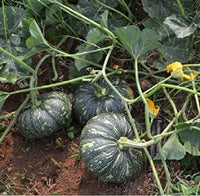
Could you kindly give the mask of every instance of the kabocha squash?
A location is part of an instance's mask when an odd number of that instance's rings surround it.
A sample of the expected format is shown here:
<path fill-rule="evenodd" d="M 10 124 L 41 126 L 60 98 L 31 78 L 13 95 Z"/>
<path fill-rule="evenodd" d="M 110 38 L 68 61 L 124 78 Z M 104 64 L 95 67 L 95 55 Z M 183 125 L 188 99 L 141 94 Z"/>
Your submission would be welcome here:
<path fill-rule="evenodd" d="M 63 127 L 63 126 L 67 126 L 70 122 L 72 106 L 70 100 L 66 94 L 62 92 L 52 92 L 44 94 L 43 94 L 37 98 L 40 104 L 38 106 L 34 106 L 23 111 L 18 120 L 18 125 L 20 133 L 25 137 L 31 139 L 35 139 L 51 135 L 52 133 L 57 131 Z"/>
<path fill-rule="evenodd" d="M 143 168 L 145 162 L 145 158 L 144 153 L 142 149 L 138 149 L 126 147 L 127 148 L 121 148 L 118 142 L 121 137 L 125 137 L 131 140 L 134 138 L 134 134 L 129 122 L 124 115 L 120 114 L 108 113 L 103 113 L 90 119 L 83 129 L 81 133 L 81 139 L 79 148 L 81 157 L 85 164 L 88 169 L 102 181 L 107 182 L 122 183 L 135 178 L 138 176 Z"/>
<path fill-rule="evenodd" d="M 119 96 L 110 87 L 106 81 L 102 78 L 95 83 L 85 82 L 79 85 L 76 90 L 73 97 L 73 112 L 75 119 L 79 121 L 82 125 L 85 125 L 89 119 L 101 113 L 110 112 L 121 113 L 125 113 L 125 107 L 123 102 Z M 116 77 L 110 77 L 109 79 L 112 84 L 125 98 L 132 99 L 134 98 L 133 92 L 126 82 Z"/>

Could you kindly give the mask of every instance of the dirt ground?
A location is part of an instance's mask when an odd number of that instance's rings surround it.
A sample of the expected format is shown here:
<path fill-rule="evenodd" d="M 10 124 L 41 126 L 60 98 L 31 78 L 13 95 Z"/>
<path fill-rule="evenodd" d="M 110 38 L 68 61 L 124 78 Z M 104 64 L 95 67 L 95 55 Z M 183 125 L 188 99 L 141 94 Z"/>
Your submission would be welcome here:
<path fill-rule="evenodd" d="M 124 184 L 118 185 L 99 182 L 87 169 L 84 164 L 76 154 L 74 149 L 78 149 L 79 139 L 79 135 L 72 141 L 63 136 L 63 133 L 58 134 L 47 138 L 40 139 L 30 146 L 26 142 L 19 134 L 16 126 L 7 136 L 1 146 L 0 151 L 0 189 L 1 193 L 7 194 L 44 195 L 54 194 L 65 195 L 121 195 L 134 194 L 144 195 L 148 194 L 149 190 L 148 186 L 149 182 L 147 174 L 145 170 L 137 180 Z M 63 141 L 64 147 L 58 147 L 55 141 L 58 137 L 66 138 Z"/>
<path fill-rule="evenodd" d="M 148 173 L 146 168 L 137 180 L 133 180 L 125 184 L 115 184 L 99 182 L 97 178 L 86 168 L 83 162 L 77 154 L 79 143 L 80 134 L 75 135 L 75 139 L 71 140 L 66 136 L 66 132 L 63 130 L 48 137 L 37 140 L 35 142 L 31 143 L 25 140 L 18 131 L 17 121 L 0 146 L 0 193 L 3 194 L 28 195 L 32 194 L 37 195 L 48 195 L 50 194 L 69 195 L 145 195 L 149 194 L 151 190 L 156 189 L 151 187 L 152 173 Z M 2 115 L 16 110 L 25 98 L 25 94 L 19 94 L 8 98 L 0 113 Z M 44 66 L 39 71 L 38 86 L 50 83 L 48 79 L 53 77 L 53 73 L 47 74 L 46 66 L 49 62 L 47 61 Z M 62 81 L 67 79 L 67 66 L 58 62 L 58 81 Z M 2 84 L 0 86 L 0 90 L 12 91 L 18 89 L 18 87 L 12 85 Z M 0 137 L 12 118 L 1 120 L 1 122 L 4 126 L 4 128 L 0 133 Z M 52 90 L 59 90 L 70 93 L 70 90 L 66 85 Z M 42 56 L 36 56 L 34 60 L 36 64 L 41 57 Z M 62 146 L 58 145 L 56 141 L 61 138 Z M 42 94 L 45 90 L 39 92 Z"/>

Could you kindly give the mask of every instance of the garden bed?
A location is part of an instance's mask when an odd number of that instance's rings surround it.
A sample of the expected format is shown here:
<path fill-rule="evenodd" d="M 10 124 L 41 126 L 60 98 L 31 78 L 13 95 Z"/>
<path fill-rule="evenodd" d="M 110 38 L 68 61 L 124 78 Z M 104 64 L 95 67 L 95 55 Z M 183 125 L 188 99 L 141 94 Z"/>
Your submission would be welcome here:
<path fill-rule="evenodd" d="M 139 0 L 135 1 L 125 0 L 118 1 L 114 0 L 47 0 L 43 1 L 26 0 L 22 1 L 2 1 L 0 9 L 0 30 L 0 96 L 0 194 L 29 195 L 117 195 L 182 194 L 195 195 L 200 194 L 200 131 L 200 89 L 199 85 L 200 77 L 200 44 L 199 40 L 200 24 L 200 5 L 198 0 L 179 0 L 175 1 Z M 38 96 L 44 93 L 58 91 L 63 93 L 54 93 L 52 97 Z M 141 170 L 141 166 L 145 165 L 139 177 L 129 179 L 129 177 Z M 93 117 L 93 122 L 82 131 L 83 126 Z M 54 104 L 50 105 L 50 99 L 57 97 Z M 21 118 L 19 117 L 26 108 L 28 112 Z M 112 183 L 119 181 L 124 181 L 120 184 Z M 77 100 L 74 96 L 81 93 Z M 115 119 L 121 119 L 122 125 Z M 117 178 L 122 172 L 124 176 Z M 107 181 L 101 183 L 100 178 Z M 106 117 L 106 123 L 102 122 Z M 80 89 L 78 93 L 74 90 Z M 81 88 L 76 88 L 81 84 Z"/>

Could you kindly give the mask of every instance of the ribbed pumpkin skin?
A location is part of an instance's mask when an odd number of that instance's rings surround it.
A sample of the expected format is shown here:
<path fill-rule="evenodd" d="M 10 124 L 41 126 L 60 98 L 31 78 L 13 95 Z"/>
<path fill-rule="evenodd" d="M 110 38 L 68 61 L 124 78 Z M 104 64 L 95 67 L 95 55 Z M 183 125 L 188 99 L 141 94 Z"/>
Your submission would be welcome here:
<path fill-rule="evenodd" d="M 37 107 L 33 107 L 25 110 L 20 116 L 18 120 L 18 125 L 20 133 L 25 137 L 31 139 L 35 139 L 51 135 L 52 133 L 57 131 L 63 127 L 70 123 L 71 112 L 72 108 L 71 102 L 66 94 L 62 92 L 51 92 L 49 93 L 43 94 L 37 98 L 41 101 L 41 104 Z"/>
<path fill-rule="evenodd" d="M 125 150 L 120 150 L 118 144 L 118 139 L 122 136 L 132 139 L 134 138 L 134 134 L 129 122 L 127 121 L 126 117 L 121 114 L 108 113 L 104 113 L 90 119 L 86 125 L 83 129 L 81 135 L 81 140 L 79 148 L 81 157 L 83 160 L 87 168 L 102 181 L 107 182 L 122 183 L 137 177 L 140 173 L 143 168 L 145 160 L 144 156 L 144 152 L 140 149 L 128 148 Z"/>
<path fill-rule="evenodd" d="M 85 125 L 89 119 L 101 113 L 110 112 L 121 113 L 125 113 L 125 109 L 124 104 L 121 99 L 110 87 L 104 79 L 98 79 L 97 84 L 106 89 L 106 93 L 107 92 L 105 96 L 97 97 L 95 92 L 95 88 L 91 83 L 87 82 L 85 82 L 79 85 L 74 94 L 73 99 L 73 112 L 75 119 L 76 119 L 83 125 Z M 113 78 L 109 78 L 110 81 L 121 94 L 125 97 L 129 99 L 133 99 L 134 97 L 133 93 L 131 89 L 126 82 L 115 77 L 111 77 Z"/>

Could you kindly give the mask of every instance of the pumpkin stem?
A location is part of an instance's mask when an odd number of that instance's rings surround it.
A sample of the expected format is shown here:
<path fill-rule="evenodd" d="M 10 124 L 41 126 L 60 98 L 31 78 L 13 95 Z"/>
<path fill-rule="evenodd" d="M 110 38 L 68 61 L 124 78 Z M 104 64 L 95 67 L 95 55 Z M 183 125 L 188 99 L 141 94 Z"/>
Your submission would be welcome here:
<path fill-rule="evenodd" d="M 152 145 L 157 143 L 159 140 L 159 138 L 147 141 L 148 142 L 135 141 L 131 140 L 126 137 L 119 137 L 121 138 L 117 141 L 118 143 L 119 149 L 122 150 L 126 150 L 130 147 L 131 148 L 145 148 Z"/>
<path fill-rule="evenodd" d="M 106 88 L 102 88 L 99 84 L 95 83 L 93 83 L 93 85 L 95 88 L 95 93 L 97 97 L 101 97 L 106 95 L 107 93 Z"/>

